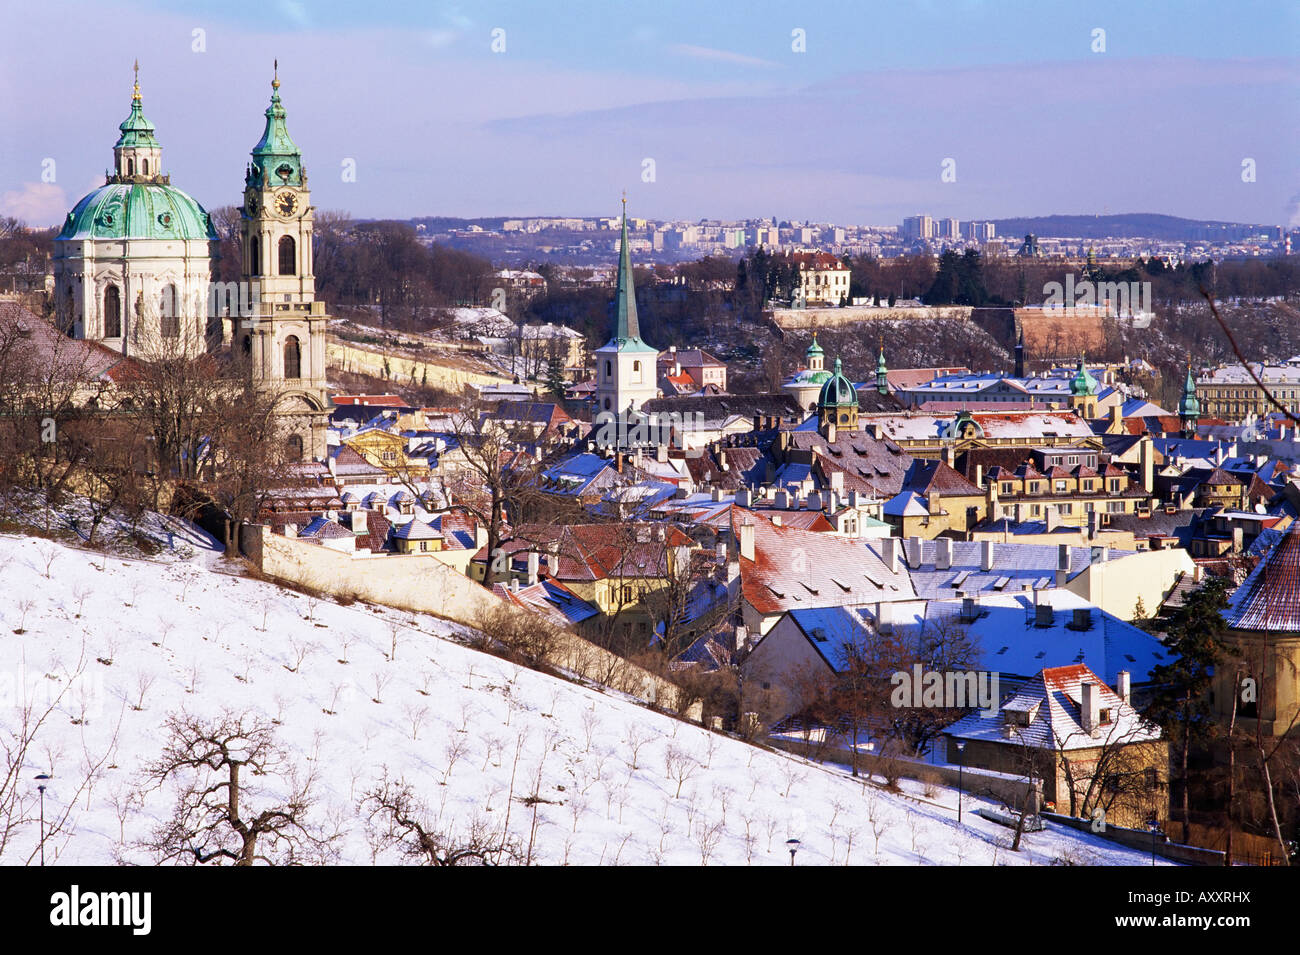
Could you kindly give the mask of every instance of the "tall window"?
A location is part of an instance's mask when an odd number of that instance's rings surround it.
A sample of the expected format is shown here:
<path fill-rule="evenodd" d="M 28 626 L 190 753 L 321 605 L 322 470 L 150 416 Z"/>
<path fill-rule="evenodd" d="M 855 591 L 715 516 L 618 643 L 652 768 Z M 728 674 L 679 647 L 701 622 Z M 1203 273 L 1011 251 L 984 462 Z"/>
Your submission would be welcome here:
<path fill-rule="evenodd" d="M 135 172 L 134 161 L 133 159 L 127 159 L 127 172 L 128 176 L 133 176 Z"/>
<path fill-rule="evenodd" d="M 149 166 L 147 158 L 142 160 L 142 172 L 145 176 L 149 175 Z"/>
<path fill-rule="evenodd" d="M 294 239 L 287 235 L 281 237 L 278 244 L 279 260 L 279 275 L 296 275 L 296 248 Z"/>
<path fill-rule="evenodd" d="M 290 336 L 285 340 L 284 351 L 284 377 L 288 379 L 295 379 L 301 377 L 300 371 L 301 367 L 299 340 L 294 336 Z"/>
<path fill-rule="evenodd" d="M 303 458 L 303 440 L 301 436 L 297 434 L 291 434 L 287 440 L 287 446 L 288 456 L 291 461 L 301 461 Z"/>
<path fill-rule="evenodd" d="M 108 338 L 117 338 L 122 336 L 121 304 L 120 291 L 116 285 L 108 285 L 104 293 L 104 335 Z"/>
<path fill-rule="evenodd" d="M 250 239 L 249 252 L 249 256 L 250 274 L 257 275 L 261 275 L 260 242 L 259 237 L 254 236 Z"/>
<path fill-rule="evenodd" d="M 163 289 L 160 301 L 160 328 L 162 336 L 168 338 L 178 338 L 180 334 L 180 322 L 176 288 L 174 284 L 169 284 Z"/>

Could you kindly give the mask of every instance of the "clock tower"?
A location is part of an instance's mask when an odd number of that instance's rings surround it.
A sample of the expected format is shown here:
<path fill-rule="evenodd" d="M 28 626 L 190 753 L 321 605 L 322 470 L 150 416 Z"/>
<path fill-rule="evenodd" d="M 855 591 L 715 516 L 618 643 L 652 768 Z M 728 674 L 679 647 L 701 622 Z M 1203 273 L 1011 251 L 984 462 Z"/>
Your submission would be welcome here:
<path fill-rule="evenodd" d="M 232 349 L 248 358 L 254 379 L 280 394 L 280 419 L 292 451 L 304 460 L 325 458 L 328 415 L 325 373 L 325 339 L 328 316 L 323 303 L 315 301 L 312 253 L 313 210 L 300 151 L 288 134 L 276 70 L 263 136 L 253 149 L 247 170 L 240 226 L 241 278 L 250 287 L 251 314 L 236 317 L 232 331 Z"/>

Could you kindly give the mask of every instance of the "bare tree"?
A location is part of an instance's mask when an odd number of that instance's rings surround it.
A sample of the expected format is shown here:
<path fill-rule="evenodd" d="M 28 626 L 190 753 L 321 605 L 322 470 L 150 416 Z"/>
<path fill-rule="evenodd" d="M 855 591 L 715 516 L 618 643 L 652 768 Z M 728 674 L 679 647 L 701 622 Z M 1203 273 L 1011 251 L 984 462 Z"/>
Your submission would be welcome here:
<path fill-rule="evenodd" d="M 178 712 L 166 718 L 167 739 L 161 756 L 147 767 L 143 776 L 147 792 L 171 783 L 176 787 L 176 804 L 171 814 L 139 846 L 159 861 L 195 864 L 311 864 L 331 860 L 339 834 L 326 832 L 312 820 L 314 775 L 301 776 L 275 740 L 272 726 L 260 717 L 227 711 L 212 721 Z"/>
<path fill-rule="evenodd" d="M 524 854 L 519 839 L 508 835 L 503 829 L 494 829 L 477 816 L 465 831 L 457 832 L 441 829 L 428 819 L 429 810 L 410 785 L 401 779 L 391 780 L 385 771 L 382 781 L 363 795 L 361 805 L 373 826 L 371 838 L 377 852 L 394 846 L 407 858 L 432 866 L 478 865 L 483 866 L 514 865 L 524 864 Z"/>

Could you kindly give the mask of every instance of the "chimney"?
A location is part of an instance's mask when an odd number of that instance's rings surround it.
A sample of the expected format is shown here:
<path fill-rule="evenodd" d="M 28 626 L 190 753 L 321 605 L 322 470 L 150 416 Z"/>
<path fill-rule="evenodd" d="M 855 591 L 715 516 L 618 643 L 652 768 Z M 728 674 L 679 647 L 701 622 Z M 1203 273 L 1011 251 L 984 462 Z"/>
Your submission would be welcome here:
<path fill-rule="evenodd" d="M 941 493 L 938 489 L 931 489 L 927 497 L 928 510 L 933 517 L 943 513 Z"/>
<path fill-rule="evenodd" d="M 656 461 L 660 463 L 666 463 L 668 460 L 668 450 L 667 445 L 661 443 L 656 446 Z"/>
<path fill-rule="evenodd" d="M 805 501 L 805 506 L 808 511 L 820 511 L 822 508 L 822 499 L 820 493 L 816 491 L 812 491 L 807 494 Z"/>
<path fill-rule="evenodd" d="M 1057 586 L 1062 586 L 1062 574 L 1068 575 L 1071 568 L 1071 550 L 1070 545 L 1062 543 L 1058 545 L 1057 569 L 1058 579 Z"/>
<path fill-rule="evenodd" d="M 781 514 L 777 513 L 772 513 L 770 516 L 770 520 L 773 526 L 779 527 L 783 526 L 783 518 Z"/>
<path fill-rule="evenodd" d="M 984 466 L 976 463 L 975 470 L 975 480 L 974 482 L 977 487 L 983 487 L 984 481 Z"/>
<path fill-rule="evenodd" d="M 951 568 L 952 564 L 952 557 L 953 543 L 951 539 L 942 537 L 935 540 L 936 550 L 935 566 L 937 570 L 947 570 Z"/>
<path fill-rule="evenodd" d="M 1081 685 L 1081 725 L 1084 731 L 1091 735 L 1099 726 L 1100 695 L 1098 685 L 1090 681 L 1085 680 Z"/>
<path fill-rule="evenodd" d="M 752 493 L 751 489 L 747 487 L 738 489 L 735 495 L 735 504 L 740 507 L 747 508 L 751 506 L 752 502 Z"/>
<path fill-rule="evenodd" d="M 752 561 L 755 559 L 755 529 L 753 524 L 741 524 L 738 529 L 738 538 L 740 555 L 744 559 Z"/>
<path fill-rule="evenodd" d="M 1045 528 L 1048 533 L 1053 532 L 1061 525 L 1061 521 L 1058 509 L 1054 506 L 1048 505 L 1044 508 Z"/>
<path fill-rule="evenodd" d="M 298 528 L 296 524 L 290 523 L 284 524 L 284 536 L 287 538 L 296 538 L 297 536 Z"/>
<path fill-rule="evenodd" d="M 729 470 L 729 465 L 726 456 L 725 450 L 719 450 L 716 455 L 719 468 L 724 473 Z"/>
<path fill-rule="evenodd" d="M 716 486 L 712 486 L 710 492 L 710 501 L 717 502 L 721 500 L 722 493 L 720 488 Z"/>
<path fill-rule="evenodd" d="M 881 601 L 876 603 L 876 628 L 878 633 L 883 634 L 888 634 L 892 632 L 892 607 L 890 603 L 885 601 Z"/>
<path fill-rule="evenodd" d="M 1117 673 L 1116 693 L 1125 704 L 1131 704 L 1131 673 L 1127 670 L 1122 670 Z"/>
<path fill-rule="evenodd" d="M 914 536 L 906 539 L 905 550 L 908 566 L 914 569 L 920 567 L 923 559 L 923 550 L 922 539 L 918 536 Z"/>
<path fill-rule="evenodd" d="M 1087 513 L 1087 533 L 1090 540 L 1095 539 L 1100 526 L 1100 512 L 1094 510 Z"/>
<path fill-rule="evenodd" d="M 882 560 L 888 570 L 894 574 L 899 573 L 899 549 L 902 542 L 899 538 L 889 537 L 881 540 L 881 554 Z"/>
<path fill-rule="evenodd" d="M 366 534 L 368 529 L 367 520 L 367 513 L 363 510 L 357 510 L 352 512 L 351 524 L 353 532 L 358 536 Z"/>
<path fill-rule="evenodd" d="M 530 587 L 538 582 L 538 578 L 540 559 L 539 554 L 534 551 L 530 551 L 527 556 L 527 583 Z"/>
<path fill-rule="evenodd" d="M 844 475 L 842 471 L 833 471 L 829 477 L 829 485 L 831 490 L 842 493 L 844 489 Z"/>
<path fill-rule="evenodd" d="M 994 541 L 990 540 L 983 540 L 981 543 L 981 570 L 986 573 L 992 571 L 994 566 Z"/>
<path fill-rule="evenodd" d="M 734 631 L 735 639 L 735 649 L 738 651 L 744 650 L 748 641 L 747 627 L 743 624 L 737 624 Z"/>
<path fill-rule="evenodd" d="M 837 429 L 835 423 L 831 422 L 827 422 L 824 426 L 824 435 L 828 443 L 835 443 L 837 439 Z"/>
<path fill-rule="evenodd" d="M 1122 405 L 1119 402 L 1111 407 L 1111 426 L 1109 430 L 1110 434 L 1119 434 L 1123 432 L 1122 415 Z"/>
<path fill-rule="evenodd" d="M 782 488 L 775 492 L 773 500 L 773 506 L 778 509 L 787 509 L 789 506 L 789 492 Z"/>

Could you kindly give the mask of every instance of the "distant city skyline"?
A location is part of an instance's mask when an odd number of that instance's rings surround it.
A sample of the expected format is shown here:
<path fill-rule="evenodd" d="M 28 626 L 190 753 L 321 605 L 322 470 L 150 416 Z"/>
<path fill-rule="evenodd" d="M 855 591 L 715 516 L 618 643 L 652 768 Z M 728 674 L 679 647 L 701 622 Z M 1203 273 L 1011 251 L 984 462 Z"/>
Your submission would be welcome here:
<path fill-rule="evenodd" d="M 1053 4 L 961 1 L 869 6 L 831 0 L 810 8 L 791 3 L 617 5 L 599 2 L 363 5 L 333 0 L 222 4 L 136 0 L 112 5 L 53 0 L 6 9 L 0 47 L 0 211 L 42 226 L 58 223 L 82 195 L 101 183 L 130 100 L 132 60 L 138 58 L 145 115 L 155 124 L 171 180 L 210 209 L 239 203 L 247 154 L 261 132 L 274 59 L 278 60 L 289 129 L 302 149 L 316 205 L 366 218 L 615 215 L 625 188 L 631 213 L 653 219 L 737 219 L 761 217 L 888 227 L 918 213 L 966 221 L 1060 214 L 1159 213 L 1195 219 L 1300 226 L 1300 5 L 1290 2 Z"/>

